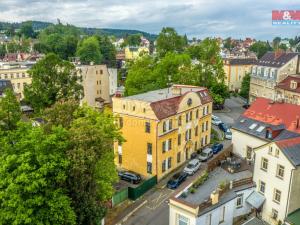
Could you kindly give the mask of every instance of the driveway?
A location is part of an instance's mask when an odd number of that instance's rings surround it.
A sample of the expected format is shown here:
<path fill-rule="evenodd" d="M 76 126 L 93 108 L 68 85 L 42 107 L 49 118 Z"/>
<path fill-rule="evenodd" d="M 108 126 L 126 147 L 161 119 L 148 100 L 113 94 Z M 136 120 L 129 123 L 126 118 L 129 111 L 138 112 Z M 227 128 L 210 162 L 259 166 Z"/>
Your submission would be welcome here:
<path fill-rule="evenodd" d="M 242 107 L 245 103 L 241 98 L 237 97 L 231 97 L 230 99 L 226 99 L 225 104 L 225 109 L 223 110 L 219 110 L 213 111 L 213 114 L 219 117 L 222 121 L 230 126 L 231 126 L 235 123 L 233 122 L 238 119 L 241 114 L 246 110 Z"/>

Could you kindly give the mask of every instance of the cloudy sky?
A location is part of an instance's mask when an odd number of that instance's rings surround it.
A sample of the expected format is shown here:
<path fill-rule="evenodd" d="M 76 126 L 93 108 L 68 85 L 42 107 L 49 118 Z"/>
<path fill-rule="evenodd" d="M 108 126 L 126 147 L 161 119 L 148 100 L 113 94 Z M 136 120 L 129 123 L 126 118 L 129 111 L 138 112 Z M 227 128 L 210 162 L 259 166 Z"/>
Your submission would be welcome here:
<path fill-rule="evenodd" d="M 137 29 L 153 33 L 157 33 L 165 26 L 170 26 L 175 28 L 178 32 L 182 34 L 186 33 L 189 37 L 198 37 L 215 36 L 227 37 L 229 36 L 237 38 L 252 37 L 260 39 L 269 40 L 276 36 L 289 37 L 293 37 L 300 34 L 300 26 L 272 26 L 271 17 L 272 10 L 300 10 L 300 0 L 50 0 L 0 0 L 0 21 L 5 21 L 16 22 L 28 20 L 35 20 L 55 22 L 58 17 L 62 22 L 87 27 L 111 28 Z"/>

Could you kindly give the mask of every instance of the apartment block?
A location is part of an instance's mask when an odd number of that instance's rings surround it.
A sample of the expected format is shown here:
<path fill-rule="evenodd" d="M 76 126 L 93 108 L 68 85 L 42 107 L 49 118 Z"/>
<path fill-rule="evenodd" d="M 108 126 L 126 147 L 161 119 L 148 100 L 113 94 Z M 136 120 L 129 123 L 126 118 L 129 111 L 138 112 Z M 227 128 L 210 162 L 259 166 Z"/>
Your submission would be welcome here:
<path fill-rule="evenodd" d="M 149 92 L 132 96 L 122 98 L 118 97 L 113 97 L 113 114 L 119 118 L 119 123 L 122 134 L 126 141 L 122 144 L 115 143 L 115 162 L 119 168 L 136 172 L 145 177 L 157 176 L 160 179 L 190 158 L 192 153 L 201 149 L 210 143 L 211 125 L 212 99 L 207 89 L 202 87 L 182 85 L 173 85 L 172 87 Z"/>

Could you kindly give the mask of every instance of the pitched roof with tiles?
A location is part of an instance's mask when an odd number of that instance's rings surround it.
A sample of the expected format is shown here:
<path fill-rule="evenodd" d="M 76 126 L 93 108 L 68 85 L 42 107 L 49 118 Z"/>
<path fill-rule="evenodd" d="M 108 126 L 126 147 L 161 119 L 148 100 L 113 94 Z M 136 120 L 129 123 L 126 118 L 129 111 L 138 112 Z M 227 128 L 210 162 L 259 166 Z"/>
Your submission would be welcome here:
<path fill-rule="evenodd" d="M 277 146 L 278 146 L 294 166 L 300 166 L 300 137 L 295 137 L 297 138 L 288 139 L 284 140 L 276 141 Z"/>
<path fill-rule="evenodd" d="M 293 92 L 300 93 L 300 76 L 298 75 L 290 75 L 280 82 L 278 84 L 276 87 L 277 88 L 283 89 L 289 91 Z M 297 83 L 297 85 L 295 89 L 291 88 L 291 82 L 293 81 Z"/>
<path fill-rule="evenodd" d="M 174 85 L 170 88 L 161 89 L 140 94 L 126 97 L 124 98 L 127 99 L 136 100 L 145 102 L 149 102 L 152 109 L 159 120 L 169 117 L 176 114 L 178 110 L 180 102 L 186 94 L 190 92 L 194 92 L 198 94 L 200 98 L 202 104 L 206 104 L 213 101 L 211 97 L 207 88 L 195 86 L 185 85 Z M 171 88 L 181 88 L 181 94 L 174 94 Z"/>
<path fill-rule="evenodd" d="M 233 65 L 250 65 L 258 63 L 256 62 L 258 61 L 254 58 L 233 58 L 229 59 L 225 59 L 225 64 L 226 64 L 228 60 L 228 64 Z"/>
<path fill-rule="evenodd" d="M 271 100 L 264 98 L 257 98 L 251 105 L 243 114 L 243 116 L 252 119 L 269 124 L 274 125 L 285 125 L 285 129 L 294 132 L 300 133 L 300 123 L 299 119 L 300 115 L 300 106 L 292 104 L 286 103 L 282 103 L 274 102 Z"/>
<path fill-rule="evenodd" d="M 260 58 L 256 64 L 256 65 L 263 66 L 279 68 L 286 64 L 287 63 L 296 56 L 300 54 L 300 53 L 286 52 L 268 52 Z"/>

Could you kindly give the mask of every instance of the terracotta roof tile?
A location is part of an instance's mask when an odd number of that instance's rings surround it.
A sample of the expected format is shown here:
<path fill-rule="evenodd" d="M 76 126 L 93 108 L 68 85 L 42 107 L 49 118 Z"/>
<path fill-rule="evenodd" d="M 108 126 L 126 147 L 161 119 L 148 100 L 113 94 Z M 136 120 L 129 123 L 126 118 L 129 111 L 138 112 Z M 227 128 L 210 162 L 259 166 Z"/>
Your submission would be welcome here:
<path fill-rule="evenodd" d="M 278 88 L 286 90 L 293 92 L 300 93 L 300 76 L 294 75 L 296 76 L 289 76 L 283 80 L 279 83 L 277 83 L 279 84 L 275 87 Z M 290 87 L 291 81 L 295 81 L 297 84 L 297 88 L 295 89 L 293 89 Z"/>
<path fill-rule="evenodd" d="M 285 124 L 286 129 L 295 132 L 300 133 L 300 123 L 297 129 L 297 121 L 300 117 L 300 106 L 292 104 L 286 103 L 282 103 L 274 102 L 268 99 L 264 98 L 257 98 L 252 104 L 249 109 L 244 112 L 243 116 L 256 120 L 270 124 L 275 125 Z"/>

